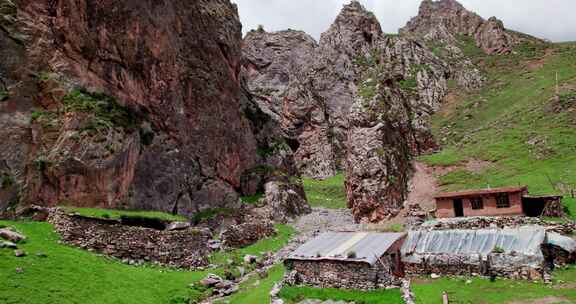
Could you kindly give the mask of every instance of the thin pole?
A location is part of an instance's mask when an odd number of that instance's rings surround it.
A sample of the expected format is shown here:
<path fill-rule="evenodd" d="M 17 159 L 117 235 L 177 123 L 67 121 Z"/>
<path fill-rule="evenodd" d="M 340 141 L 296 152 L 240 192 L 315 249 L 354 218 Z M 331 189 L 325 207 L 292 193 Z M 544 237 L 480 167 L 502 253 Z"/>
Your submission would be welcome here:
<path fill-rule="evenodd" d="M 556 95 L 559 95 L 559 78 L 557 70 L 556 73 Z"/>

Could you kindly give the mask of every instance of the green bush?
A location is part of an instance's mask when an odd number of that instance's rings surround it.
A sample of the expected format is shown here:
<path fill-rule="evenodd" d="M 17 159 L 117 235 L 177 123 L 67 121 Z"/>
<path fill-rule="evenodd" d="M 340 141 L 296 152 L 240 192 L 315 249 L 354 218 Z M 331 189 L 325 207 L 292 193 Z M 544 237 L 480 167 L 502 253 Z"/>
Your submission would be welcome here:
<path fill-rule="evenodd" d="M 119 127 L 128 130 L 132 130 L 137 129 L 140 121 L 138 116 L 128 109 L 118 104 L 114 98 L 102 93 L 95 93 L 80 89 L 76 89 L 67 94 L 62 100 L 65 112 L 81 112 L 94 114 L 95 121 L 89 127 L 94 129 Z"/>
<path fill-rule="evenodd" d="M 45 112 L 41 111 L 33 111 L 31 114 L 30 121 L 33 122 L 37 120 L 42 117 L 42 116 L 46 114 Z"/>
<path fill-rule="evenodd" d="M 9 94 L 6 90 L 0 89 L 0 102 L 2 102 L 8 100 L 10 96 L 9 95 Z"/>

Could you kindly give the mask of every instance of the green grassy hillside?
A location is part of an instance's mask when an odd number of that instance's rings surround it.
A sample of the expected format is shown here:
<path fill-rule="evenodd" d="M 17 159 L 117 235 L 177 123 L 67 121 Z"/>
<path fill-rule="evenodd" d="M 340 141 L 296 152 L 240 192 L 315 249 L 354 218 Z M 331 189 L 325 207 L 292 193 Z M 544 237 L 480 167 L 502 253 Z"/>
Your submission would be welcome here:
<path fill-rule="evenodd" d="M 456 165 L 471 159 L 491 162 L 490 166 L 480 171 L 471 172 L 464 169 L 458 169 L 447 174 L 441 178 L 442 187 L 446 190 L 454 190 L 512 185 L 528 185 L 532 194 L 556 193 L 565 194 L 565 203 L 572 215 L 576 215 L 576 201 L 570 194 L 576 187 L 576 43 L 558 44 L 526 44 L 519 46 L 514 54 L 499 56 L 485 56 L 478 52 L 469 52 L 489 77 L 486 85 L 480 92 L 453 96 L 452 100 L 433 120 L 434 135 L 445 146 L 440 153 L 422 158 L 428 164 L 440 166 Z M 556 77 L 560 93 L 556 95 Z"/>
<path fill-rule="evenodd" d="M 27 257 L 15 257 L 12 249 L 0 249 L 0 304 L 70 304 L 74 303 L 93 304 L 107 303 L 112 304 L 157 304 L 161 303 L 176 304 L 185 304 L 192 303 L 206 296 L 205 292 L 197 288 L 190 288 L 189 285 L 205 277 L 208 271 L 179 271 L 161 267 L 125 265 L 116 260 L 58 243 L 59 237 L 53 230 L 52 224 L 38 222 L 16 222 L 0 221 L 0 226 L 11 226 L 25 234 L 28 238 L 24 244 L 19 244 L 19 248 L 27 252 Z M 236 261 L 246 254 L 259 255 L 263 252 L 278 250 L 287 243 L 294 231 L 290 227 L 278 225 L 279 236 L 263 240 L 251 246 L 230 252 L 215 254 L 212 258 L 212 262 L 220 267 L 209 271 L 215 273 L 222 274 L 228 259 Z"/>

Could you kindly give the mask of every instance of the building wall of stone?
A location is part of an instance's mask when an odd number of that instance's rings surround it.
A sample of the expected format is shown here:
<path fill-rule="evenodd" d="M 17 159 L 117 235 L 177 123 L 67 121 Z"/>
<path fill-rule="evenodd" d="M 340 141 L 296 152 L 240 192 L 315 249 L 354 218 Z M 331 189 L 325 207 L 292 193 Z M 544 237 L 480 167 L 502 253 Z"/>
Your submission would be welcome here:
<path fill-rule="evenodd" d="M 291 260 L 286 262 L 288 269 L 296 272 L 296 283 L 322 288 L 337 288 L 367 290 L 381 288 L 393 285 L 397 283 L 397 279 L 392 275 L 390 261 L 385 255 L 373 267 L 366 263 L 323 260 L 325 261 L 311 261 Z"/>
<path fill-rule="evenodd" d="M 467 258 L 458 259 L 458 256 L 452 256 L 443 263 L 428 263 L 425 259 L 420 263 L 404 263 L 404 269 L 407 276 L 417 276 L 435 274 L 453 276 L 474 276 L 472 275 L 489 276 L 493 275 L 500 277 L 513 279 L 534 280 L 538 280 L 543 278 L 544 270 L 542 267 L 535 268 L 524 265 L 508 265 L 499 267 L 492 265 L 488 262 L 480 262 L 472 264 Z"/>
<path fill-rule="evenodd" d="M 115 221 L 90 218 L 74 215 L 69 215 L 58 209 L 53 209 L 47 220 L 52 223 L 64 242 L 71 245 L 117 258 L 129 263 L 143 263 L 147 262 L 165 266 L 189 269 L 201 266 L 205 266 L 209 263 L 208 258 L 211 251 L 206 245 L 212 237 L 209 230 L 188 229 L 179 231 L 164 231 L 147 228 L 128 226 L 124 226 Z"/>
<path fill-rule="evenodd" d="M 510 208 L 498 208 L 497 205 L 496 194 L 480 195 L 476 197 L 483 197 L 483 208 L 476 210 L 472 209 L 471 197 L 462 197 L 464 212 L 464 216 L 468 217 L 471 216 L 495 216 L 518 215 L 523 215 L 522 204 L 522 195 L 521 191 L 516 193 L 509 193 L 510 204 Z M 455 217 L 455 213 L 452 198 L 446 198 L 444 199 L 437 199 L 437 211 L 436 216 L 439 218 L 444 218 Z"/>

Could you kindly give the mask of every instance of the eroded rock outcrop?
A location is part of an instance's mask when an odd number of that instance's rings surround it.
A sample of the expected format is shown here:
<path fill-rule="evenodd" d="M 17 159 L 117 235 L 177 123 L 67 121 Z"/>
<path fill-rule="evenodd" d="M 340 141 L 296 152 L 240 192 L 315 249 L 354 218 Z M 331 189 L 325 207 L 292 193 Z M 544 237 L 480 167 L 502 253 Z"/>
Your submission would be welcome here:
<path fill-rule="evenodd" d="M 427 40 L 438 40 L 448 44 L 452 44 L 460 38 L 459 36 L 468 36 L 474 38 L 477 46 L 482 49 L 488 54 L 499 54 L 511 52 L 514 45 L 518 43 L 519 39 L 505 29 L 503 23 L 495 17 L 485 20 L 478 15 L 468 10 L 456 0 L 442 0 L 438 1 L 424 0 L 421 4 L 418 15 L 410 20 L 405 27 L 400 30 L 401 33 L 409 33 L 416 34 Z"/>
<path fill-rule="evenodd" d="M 262 161 L 257 152 L 261 142 L 255 130 L 265 133 L 246 112 L 249 97 L 241 87 L 241 28 L 236 7 L 227 0 L 161 2 L 123 1 L 102 2 L 80 1 L 17 1 L 2 0 L 0 4 L 1 12 L 0 51 L 4 59 L 0 64 L 2 93 L 7 92 L 9 98 L 0 104 L 0 135 L 10 140 L 0 143 L 1 174 L 10 175 L 25 192 L 21 194 L 28 201 L 45 205 L 65 203 L 83 206 L 159 210 L 189 215 L 206 208 L 233 207 L 238 204 L 239 193 L 246 189 L 251 192 L 248 172 L 258 167 L 261 162 L 274 162 L 290 167 L 291 154 L 271 153 Z"/>
<path fill-rule="evenodd" d="M 346 186 L 349 206 L 352 210 L 357 221 L 377 222 L 396 215 L 402 208 L 408 192 L 408 182 L 411 177 L 412 169 L 410 162 L 413 156 L 437 148 L 430 133 L 429 118 L 438 108 L 447 91 L 446 79 L 450 75 L 446 65 L 425 48 L 416 42 L 402 38 L 391 38 L 385 37 L 377 42 L 370 54 L 358 61 L 363 72 L 358 82 L 359 94 L 351 111 L 347 145 Z"/>
<path fill-rule="evenodd" d="M 342 169 L 346 149 L 345 145 L 349 110 L 355 98 L 357 73 L 354 63 L 358 56 L 369 49 L 371 45 L 382 33 L 379 23 L 375 16 L 366 11 L 358 2 L 354 1 L 349 5 L 345 6 L 328 31 L 323 34 L 318 45 L 307 35 L 301 32 L 289 31 L 274 33 L 255 31 L 248 34 L 244 42 L 245 57 L 250 61 L 248 72 L 251 91 L 270 103 L 276 104 L 272 108 L 281 109 L 279 118 L 287 135 L 298 144 L 293 146 L 297 165 L 302 174 L 316 178 L 325 178 L 336 174 L 338 169 Z M 299 56 L 299 60 L 294 59 L 294 55 Z"/>
<path fill-rule="evenodd" d="M 450 75 L 449 66 L 418 42 L 404 38 L 391 38 L 384 34 L 376 17 L 355 0 L 344 7 L 330 28 L 322 36 L 317 47 L 305 33 L 292 31 L 272 33 L 253 31 L 244 39 L 244 51 L 248 88 L 261 99 L 260 105 L 265 109 L 283 109 L 270 111 L 278 115 L 283 132 L 292 140 L 296 164 L 303 175 L 319 178 L 324 178 L 335 174 L 338 169 L 346 169 L 349 205 L 353 210 L 357 220 L 378 221 L 389 215 L 394 215 L 402 205 L 407 189 L 406 184 L 410 176 L 410 157 L 436 148 L 429 126 L 429 116 L 438 109 L 447 91 L 447 80 Z M 377 103 L 388 104 L 390 108 L 380 108 Z M 299 62 L 291 57 L 295 54 L 301 56 Z M 390 96 L 381 94 L 388 91 Z M 364 105 L 373 102 L 374 106 Z"/>

